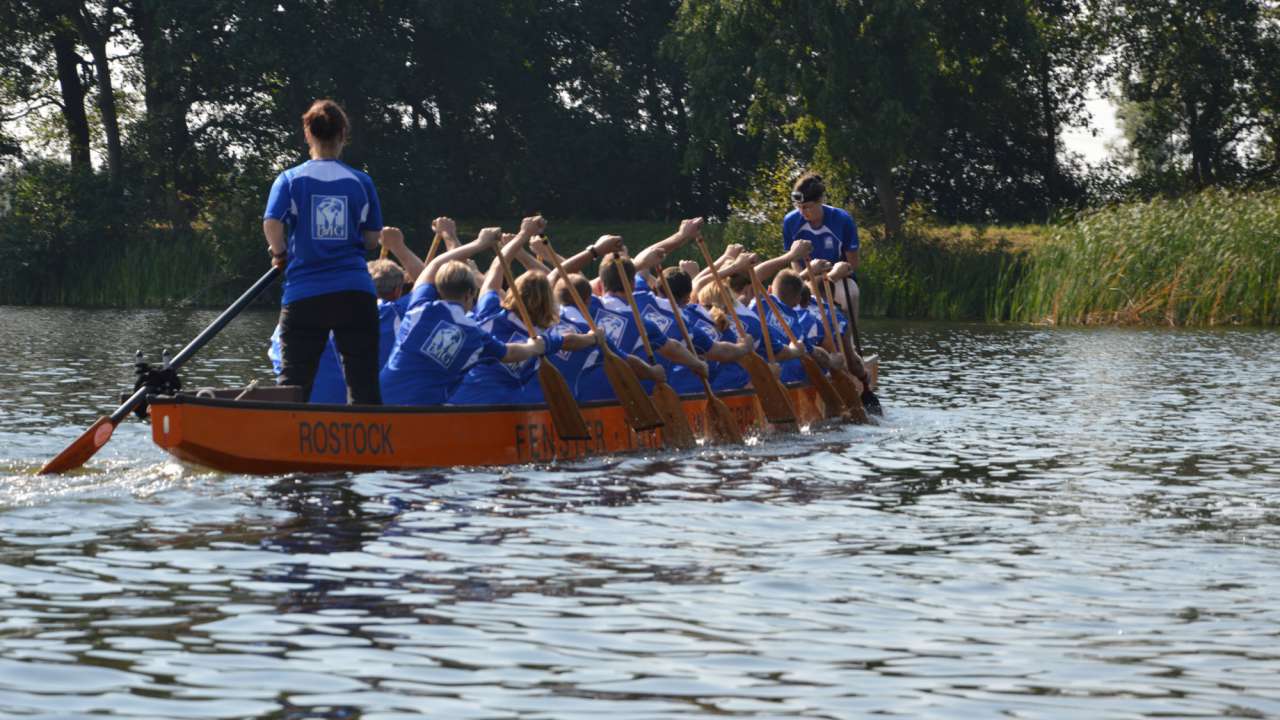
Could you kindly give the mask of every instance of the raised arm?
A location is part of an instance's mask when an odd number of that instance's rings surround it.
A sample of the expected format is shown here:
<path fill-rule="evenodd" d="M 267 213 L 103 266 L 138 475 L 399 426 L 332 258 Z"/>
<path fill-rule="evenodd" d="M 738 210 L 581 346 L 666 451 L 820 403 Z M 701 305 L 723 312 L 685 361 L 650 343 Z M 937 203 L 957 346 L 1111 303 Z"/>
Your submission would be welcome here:
<path fill-rule="evenodd" d="M 475 240 L 442 253 L 432 260 L 418 277 L 415 287 L 426 284 L 434 284 L 436 273 L 446 263 L 452 261 L 465 261 L 477 254 L 495 246 L 501 235 L 501 228 L 492 227 L 482 229 Z"/>
<path fill-rule="evenodd" d="M 411 282 L 418 278 L 426 266 L 417 255 L 407 248 L 402 231 L 395 227 L 385 227 L 381 231 L 379 241 L 380 245 L 388 250 L 399 261 Z"/>
<path fill-rule="evenodd" d="M 593 243 L 578 253 L 562 261 L 561 266 L 565 274 L 571 274 L 579 272 L 593 261 L 611 253 L 618 252 L 623 249 L 623 240 L 621 236 L 615 235 L 602 235 Z M 548 253 L 554 252 L 545 241 L 531 243 L 540 257 L 544 257 Z M 556 269 L 550 273 L 548 278 L 553 287 L 561 275 Z"/>
<path fill-rule="evenodd" d="M 766 260 L 756 265 L 755 270 L 757 276 L 762 283 L 767 283 L 782 269 L 795 262 L 802 262 L 807 259 L 812 250 L 812 243 L 807 240 L 797 240 L 792 245 L 790 250 L 780 256 Z"/>
<path fill-rule="evenodd" d="M 684 219 L 675 234 L 646 248 L 633 258 L 637 272 L 647 273 L 665 257 L 671 254 L 690 241 L 699 234 L 704 222 L 702 218 Z"/>

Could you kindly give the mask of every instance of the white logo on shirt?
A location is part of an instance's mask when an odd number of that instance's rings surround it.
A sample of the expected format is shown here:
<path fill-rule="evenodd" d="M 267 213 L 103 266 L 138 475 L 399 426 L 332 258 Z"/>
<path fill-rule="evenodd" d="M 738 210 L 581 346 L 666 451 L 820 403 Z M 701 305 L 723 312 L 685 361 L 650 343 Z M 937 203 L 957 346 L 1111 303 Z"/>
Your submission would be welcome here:
<path fill-rule="evenodd" d="M 642 313 L 642 317 L 660 328 L 665 334 L 672 323 L 672 320 L 654 306 L 650 306 Z"/>
<path fill-rule="evenodd" d="M 616 345 L 620 346 L 625 329 L 625 321 L 613 314 L 606 312 L 601 312 L 596 318 L 597 327 Z"/>
<path fill-rule="evenodd" d="M 449 368 L 457 356 L 464 342 L 464 333 L 458 327 L 445 323 L 439 323 L 421 349 L 422 353 L 445 368 Z"/>
<path fill-rule="evenodd" d="M 321 240 L 347 240 L 347 200 L 346 196 L 316 195 L 313 198 L 313 217 L 314 239 Z"/>
<path fill-rule="evenodd" d="M 700 319 L 696 321 L 696 326 L 702 330 L 706 334 L 716 340 L 720 340 L 720 334 L 717 328 L 711 323 Z"/>

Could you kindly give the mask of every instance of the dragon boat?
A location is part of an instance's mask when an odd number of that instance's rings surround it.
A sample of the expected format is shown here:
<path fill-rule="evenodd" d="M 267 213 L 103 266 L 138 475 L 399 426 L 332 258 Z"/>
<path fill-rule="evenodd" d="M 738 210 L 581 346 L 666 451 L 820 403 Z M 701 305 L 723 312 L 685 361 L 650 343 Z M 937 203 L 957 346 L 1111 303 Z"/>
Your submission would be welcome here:
<path fill-rule="evenodd" d="M 247 389 L 211 390 L 154 396 L 149 400 L 153 442 L 180 460 L 221 471 L 245 474 L 268 474 L 444 468 L 458 466 L 492 466 L 558 461 L 663 448 L 661 429 L 637 432 L 628 427 L 622 406 L 615 402 L 582 403 L 581 410 L 591 432 L 591 440 L 564 441 L 557 437 L 546 405 L 506 405 L 418 407 L 309 404 L 301 401 L 299 388 L 251 387 Z M 745 434 L 762 435 L 796 429 L 766 423 L 753 390 L 749 389 L 719 393 Z M 805 382 L 786 386 L 796 412 L 797 427 L 821 427 L 825 421 L 819 393 Z M 682 396 L 682 407 L 699 437 L 706 424 L 706 399 L 701 395 Z M 878 357 L 865 359 L 875 387 L 878 370 Z"/>

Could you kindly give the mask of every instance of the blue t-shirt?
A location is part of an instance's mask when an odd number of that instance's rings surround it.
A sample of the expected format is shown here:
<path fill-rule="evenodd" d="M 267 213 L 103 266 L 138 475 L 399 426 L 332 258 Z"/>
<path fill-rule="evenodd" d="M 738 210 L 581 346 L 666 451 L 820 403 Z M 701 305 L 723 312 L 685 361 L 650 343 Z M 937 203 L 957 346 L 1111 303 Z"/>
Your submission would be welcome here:
<path fill-rule="evenodd" d="M 289 259 L 284 284 L 283 305 L 314 296 L 343 291 L 361 291 L 374 294 L 374 287 L 366 266 L 363 231 L 381 231 L 383 224 L 379 202 L 371 178 L 337 160 L 312 160 L 279 173 L 271 189 L 263 219 L 281 220 L 287 226 Z"/>
<path fill-rule="evenodd" d="M 442 405 L 460 382 L 468 368 L 485 359 L 499 360 L 506 355 L 506 345 L 485 332 L 456 302 L 440 300 L 434 285 L 425 284 L 416 288 L 410 296 L 409 308 L 397 333 L 396 342 L 386 365 L 379 374 L 384 403 L 398 405 Z"/>
<path fill-rule="evenodd" d="M 742 323 L 747 334 L 754 338 L 754 349 L 756 353 L 767 360 L 768 354 L 765 348 L 764 334 L 761 327 L 761 322 L 755 311 L 744 305 L 740 302 L 736 302 L 735 309 Z M 771 347 L 775 355 L 787 346 L 788 342 L 784 334 L 778 329 L 770 327 L 770 335 Z"/>
<path fill-rule="evenodd" d="M 347 400 L 347 389 L 343 368 L 340 362 L 335 342 L 331 334 L 320 357 L 308 403 L 321 403 L 345 404 Z M 280 340 L 281 327 L 277 325 L 270 339 L 268 355 L 275 373 L 279 378 L 283 368 L 282 357 L 282 348 Z"/>
<path fill-rule="evenodd" d="M 794 242 L 799 239 L 806 239 L 811 241 L 813 245 L 812 259 L 823 259 L 835 262 L 845 260 L 845 252 L 859 249 L 859 239 L 856 223 L 850 214 L 842 209 L 823 204 L 823 224 L 817 228 L 811 227 L 798 209 L 793 210 L 784 217 L 782 228 L 784 250 L 789 250 Z"/>
<path fill-rule="evenodd" d="M 723 331 L 719 330 L 708 310 L 698 305 L 689 304 L 683 308 L 687 326 L 692 334 L 697 330 L 713 340 L 734 343 L 738 342 L 738 337 L 731 324 Z M 714 390 L 729 390 L 743 388 L 749 383 L 749 377 L 745 369 L 736 362 L 722 362 L 708 361 L 710 381 Z"/>
<path fill-rule="evenodd" d="M 597 327 L 621 356 L 633 355 L 648 362 L 649 360 L 636 327 L 633 313 L 625 299 L 605 295 L 594 309 L 594 320 Z M 581 401 L 616 399 L 612 388 L 608 382 L 601 363 L 584 370 L 579 379 L 577 391 Z M 666 342 L 666 335 L 662 329 L 645 317 L 644 321 L 646 330 L 655 350 Z M 643 381 L 646 390 L 650 389 L 651 383 Z"/>
<path fill-rule="evenodd" d="M 697 355 L 704 356 L 719 338 L 719 333 L 711 334 L 700 324 L 690 321 L 696 314 L 691 305 L 681 307 L 682 316 Z M 668 383 L 680 394 L 689 394 L 702 393 L 704 389 L 697 373 L 683 365 L 675 365 L 673 370 L 669 371 Z M 714 379 L 712 365 L 720 364 L 706 359 L 708 367 L 708 379 Z M 679 335 L 679 328 L 675 327 L 675 332 Z"/>
<path fill-rule="evenodd" d="M 598 347 L 594 345 L 585 349 L 571 352 L 563 349 L 546 357 L 560 372 L 577 399 L 582 400 L 577 389 L 584 373 L 595 368 L 602 370 L 603 359 Z M 562 336 L 569 333 L 585 334 L 590 331 L 590 326 L 576 307 L 561 307 L 560 323 L 553 329 Z M 533 387 L 527 387 L 526 392 L 531 402 L 540 402 L 544 401 L 540 385 L 533 383 Z M 588 310 L 594 314 L 600 304 L 599 298 L 593 296 L 588 299 Z M 627 354 L 622 352 L 606 337 L 606 343 L 615 355 L 625 358 Z"/>
<path fill-rule="evenodd" d="M 662 366 L 667 374 L 669 385 L 676 368 L 681 367 L 656 352 L 669 340 L 675 340 L 683 346 L 683 339 L 675 323 L 675 319 L 670 303 L 665 296 L 653 292 L 643 273 L 636 273 L 633 279 L 633 296 L 641 316 L 646 322 L 646 327 L 651 325 L 661 330 L 660 336 L 649 332 L 650 343 L 655 352 L 656 363 Z"/>
<path fill-rule="evenodd" d="M 771 294 L 770 296 L 784 317 L 787 326 L 808 351 L 812 346 L 805 335 L 811 328 L 801 326 L 801 312 L 788 306 Z M 753 303 L 753 309 L 758 313 L 762 311 L 767 318 L 772 340 L 782 338 L 783 342 L 789 344 L 789 340 L 778 316 L 774 314 L 768 303 Z M 801 360 L 797 358 L 780 362 L 782 370 L 781 381 L 786 382 L 803 381 L 806 377 Z"/>
<path fill-rule="evenodd" d="M 504 363 L 499 360 L 485 359 L 472 366 L 466 373 L 461 383 L 450 396 L 448 402 L 457 405 L 486 404 L 507 404 L 540 401 L 542 396 L 536 373 L 540 359 L 535 357 L 516 363 Z M 481 329 L 503 344 L 524 342 L 530 337 L 519 317 L 502 307 L 498 291 L 488 291 L 480 298 L 473 314 Z M 547 354 L 560 353 L 564 338 L 552 329 L 540 334 L 545 338 Z M 531 386 L 537 386 L 537 400 L 532 400 Z"/>

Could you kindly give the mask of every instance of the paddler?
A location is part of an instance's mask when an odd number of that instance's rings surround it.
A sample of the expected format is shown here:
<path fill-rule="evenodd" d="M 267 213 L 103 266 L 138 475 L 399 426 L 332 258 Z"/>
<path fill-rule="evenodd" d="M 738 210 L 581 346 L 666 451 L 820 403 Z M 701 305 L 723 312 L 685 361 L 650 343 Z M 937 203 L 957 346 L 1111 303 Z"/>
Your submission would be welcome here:
<path fill-rule="evenodd" d="M 486 359 L 510 363 L 521 362 L 543 354 L 546 346 L 542 337 L 504 344 L 482 329 L 469 314 L 479 297 L 478 283 L 472 268 L 465 261 L 480 252 L 494 248 L 501 237 L 500 227 L 482 229 L 476 240 L 443 253 L 430 262 L 419 276 L 410 297 L 409 308 L 398 332 L 395 346 L 380 378 L 387 403 L 403 405 L 437 405 L 445 403 L 472 365 Z"/>

